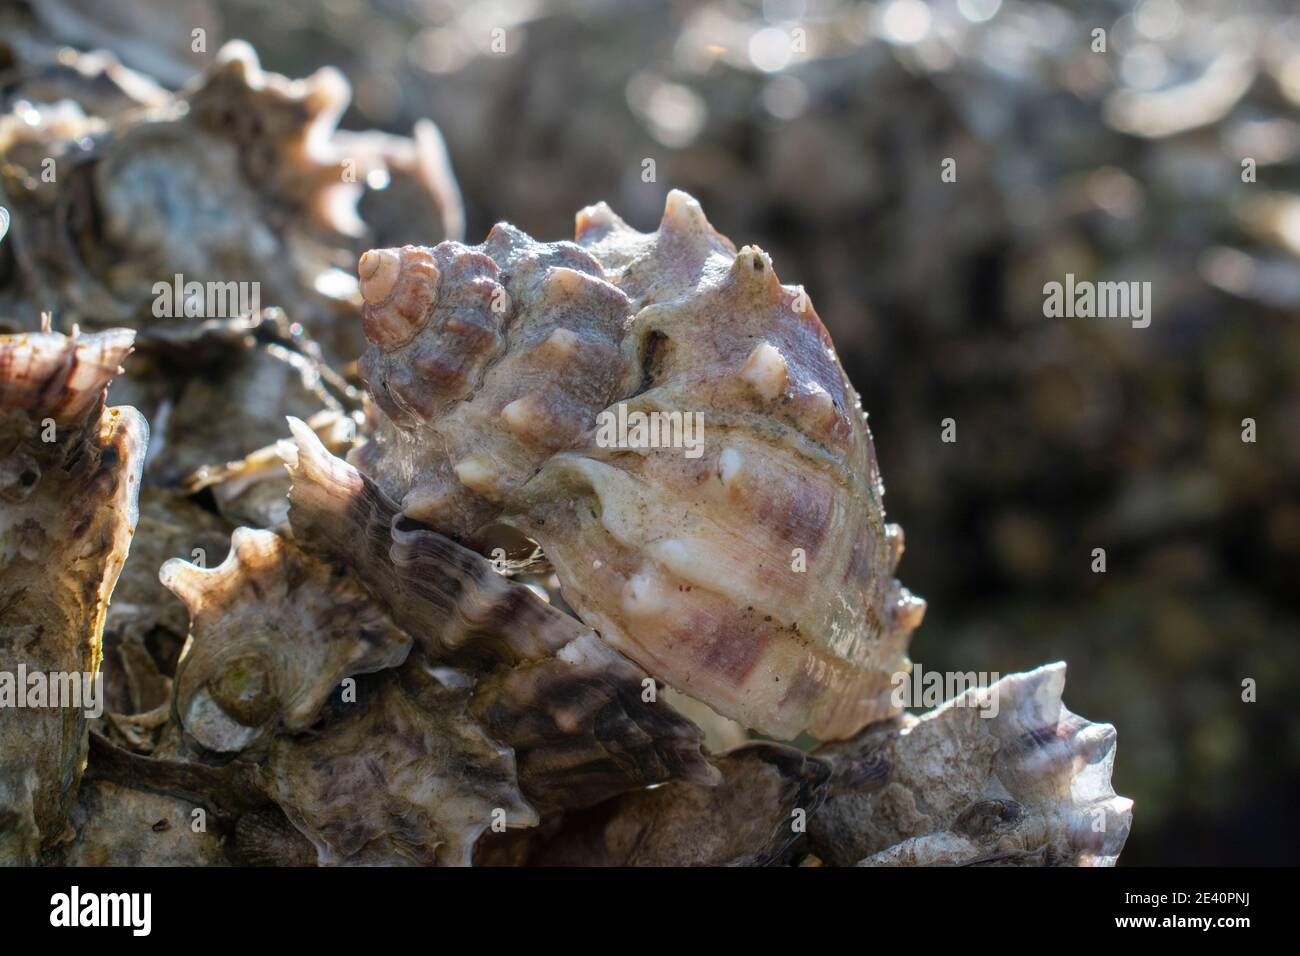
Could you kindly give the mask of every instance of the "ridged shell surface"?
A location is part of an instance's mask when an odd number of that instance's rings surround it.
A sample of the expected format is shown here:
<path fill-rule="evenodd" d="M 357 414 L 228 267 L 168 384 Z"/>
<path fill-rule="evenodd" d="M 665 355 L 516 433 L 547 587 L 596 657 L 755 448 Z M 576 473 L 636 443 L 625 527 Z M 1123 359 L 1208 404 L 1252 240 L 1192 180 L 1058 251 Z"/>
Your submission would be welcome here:
<path fill-rule="evenodd" d="M 826 803 L 809 824 L 812 851 L 833 865 L 894 866 L 974 865 L 1113 866 L 1126 841 L 1132 823 L 1133 801 L 1116 794 L 1111 782 L 1117 736 L 1114 726 L 1091 722 L 1070 712 L 1062 702 L 1067 666 L 1059 662 L 1005 677 L 987 688 L 974 688 L 917 718 L 909 715 L 868 728 L 854 740 L 827 745 L 816 754 L 832 763 L 833 775 Z"/>
<path fill-rule="evenodd" d="M 371 250 L 359 262 L 368 350 L 361 364 L 373 397 L 369 442 L 353 459 L 412 516 L 445 533 L 468 538 L 495 520 L 511 522 L 540 543 L 558 573 L 566 602 L 608 641 L 667 683 L 750 727 L 786 739 L 806 730 L 822 738 L 842 738 L 890 712 L 891 677 L 907 668 L 906 645 L 925 608 L 892 577 L 903 548 L 901 530 L 884 522 L 882 484 L 864 414 L 835 354 L 830 338 L 802 288 L 781 285 L 769 257 L 755 247 L 736 248 L 710 226 L 694 199 L 674 190 L 656 233 L 637 233 L 601 204 L 578 214 L 576 243 L 538 244 L 510 226 L 497 226 L 483 245 Z"/>
<path fill-rule="evenodd" d="M 133 408 L 103 408 L 104 392 L 132 347 L 133 332 L 116 329 L 90 336 L 45 333 L 0 337 L 0 863 L 30 864 L 62 838 L 86 760 L 88 713 L 94 710 L 95 679 L 100 670 L 103 629 L 110 596 L 127 554 L 136 521 L 139 482 L 147 439 L 147 424 Z"/>

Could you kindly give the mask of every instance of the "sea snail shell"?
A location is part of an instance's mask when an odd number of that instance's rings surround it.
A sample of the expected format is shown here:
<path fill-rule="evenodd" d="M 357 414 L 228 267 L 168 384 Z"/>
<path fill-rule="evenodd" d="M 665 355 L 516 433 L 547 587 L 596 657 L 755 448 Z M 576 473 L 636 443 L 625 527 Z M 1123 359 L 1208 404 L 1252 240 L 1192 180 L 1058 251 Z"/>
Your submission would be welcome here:
<path fill-rule="evenodd" d="M 360 364 L 374 401 L 368 442 L 352 459 L 412 517 L 451 536 L 468 537 L 493 520 L 514 524 L 540 543 L 557 571 L 566 601 L 587 625 L 658 678 L 766 735 L 841 738 L 892 712 L 891 677 L 907 669 L 906 646 L 925 609 L 893 576 L 902 551 L 902 530 L 884 521 L 882 484 L 866 419 L 819 317 L 801 288 L 781 285 L 766 253 L 753 246 L 739 250 L 713 229 L 692 197 L 673 191 L 657 232 L 636 232 L 601 203 L 577 215 L 577 242 L 539 243 L 509 225 L 498 225 L 478 248 L 453 243 L 367 252 L 360 262 L 367 350 Z M 700 425 L 699 441 L 682 448 L 629 440 L 611 444 L 601 426 L 650 421 Z"/>

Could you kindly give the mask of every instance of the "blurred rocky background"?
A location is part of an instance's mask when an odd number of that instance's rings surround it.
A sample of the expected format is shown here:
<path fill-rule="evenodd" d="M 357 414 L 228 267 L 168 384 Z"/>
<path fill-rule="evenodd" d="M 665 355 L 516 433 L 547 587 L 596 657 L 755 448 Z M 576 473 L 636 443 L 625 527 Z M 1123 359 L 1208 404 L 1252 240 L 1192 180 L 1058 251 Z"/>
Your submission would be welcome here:
<path fill-rule="evenodd" d="M 0 4 L 8 23 L 83 50 L 102 48 L 173 90 L 210 62 L 223 40 L 248 39 L 266 67 L 296 78 L 333 64 L 350 80 L 354 98 L 341 126 L 406 134 L 425 116 L 441 128 L 463 196 L 466 238 L 476 242 L 501 218 L 547 240 L 570 235 L 576 210 L 603 198 L 634 227 L 653 229 L 670 187 L 694 193 L 719 231 L 770 251 L 783 281 L 805 285 L 871 415 L 891 516 L 907 530 L 902 580 L 930 602 L 912 654 L 925 670 L 1015 672 L 1055 658 L 1070 661 L 1068 706 L 1120 729 L 1115 788 L 1137 802 L 1124 864 L 1296 863 L 1300 832 L 1293 809 L 1300 782 L 1300 356 L 1300 14 L 1292 2 L 919 0 L 717 0 L 713 2 L 364 0 L 33 0 Z M 1148 329 L 1121 319 L 1045 318 L 1043 285 L 1070 274 L 1083 281 L 1150 281 L 1154 302 Z M 397 222 L 387 242 L 440 239 L 402 232 Z M 1092 572 L 1094 548 L 1106 549 L 1106 573 Z M 945 418 L 956 421 L 956 442 L 940 441 Z M 1257 702 L 1242 702 L 1244 680 L 1257 682 Z M 1245 418 L 1255 420 L 1256 442 L 1242 441 Z"/>

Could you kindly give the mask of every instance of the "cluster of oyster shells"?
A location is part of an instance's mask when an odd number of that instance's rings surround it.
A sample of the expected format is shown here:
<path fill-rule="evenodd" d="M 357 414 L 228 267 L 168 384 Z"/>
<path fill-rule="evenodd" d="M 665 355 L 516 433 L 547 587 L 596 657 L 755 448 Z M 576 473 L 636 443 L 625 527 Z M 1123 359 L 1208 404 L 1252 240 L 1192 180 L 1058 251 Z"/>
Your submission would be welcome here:
<path fill-rule="evenodd" d="M 732 864 L 1113 863 L 1126 839 L 1132 806 L 1109 787 L 1115 732 L 1063 709 L 1064 665 L 1016 675 L 918 718 L 901 714 L 893 690 L 925 606 L 895 580 L 903 534 L 884 520 L 883 487 L 866 418 L 807 294 L 780 282 L 765 252 L 732 246 L 687 194 L 672 191 L 657 231 L 635 231 L 602 204 L 578 213 L 575 241 L 544 243 L 502 223 L 477 247 L 456 241 L 454 202 L 428 129 L 408 142 L 333 131 L 347 87 L 332 73 L 297 82 L 263 73 L 246 45 L 233 45 L 179 97 L 118 82 L 121 109 L 17 98 L 0 124 L 13 265 L 0 292 L 15 331 L 0 338 L 0 669 L 103 675 L 104 716 L 69 707 L 0 708 L 0 863 L 728 865 Z M 364 189 L 338 190 L 342 168 L 358 156 L 413 176 L 435 215 L 434 245 L 380 246 L 359 256 L 355 285 L 334 282 Z M 272 309 L 223 320 L 158 322 L 147 308 L 151 278 L 258 281 Z M 603 440 L 602 423 L 653 414 L 701 417 L 696 450 Z M 20 172 L 53 155 L 58 173 L 50 184 Z M 33 312 L 55 312 L 70 334 L 32 328 Z M 364 221 L 380 239 L 412 226 Z M 72 322 L 132 325 L 84 335 Z"/>

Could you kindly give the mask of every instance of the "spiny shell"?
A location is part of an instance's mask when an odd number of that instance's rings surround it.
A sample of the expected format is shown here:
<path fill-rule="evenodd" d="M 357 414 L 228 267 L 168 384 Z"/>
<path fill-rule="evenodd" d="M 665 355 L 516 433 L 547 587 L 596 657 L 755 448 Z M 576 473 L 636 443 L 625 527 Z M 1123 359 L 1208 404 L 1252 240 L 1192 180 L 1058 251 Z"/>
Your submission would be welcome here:
<path fill-rule="evenodd" d="M 131 408 L 103 408 L 104 391 L 131 348 L 133 333 L 118 329 L 86 337 L 47 333 L 0 337 L 0 589 L 0 671 L 10 679 L 7 695 L 19 692 L 19 666 L 50 679 L 63 675 L 95 675 L 100 669 L 102 633 L 109 596 L 124 562 L 136 520 L 136 502 L 147 437 L 145 421 Z M 81 706 L 19 706 L 9 698 L 0 707 L 0 862 L 32 862 L 42 847 L 49 848 L 62 834 L 85 762 L 88 701 Z"/>
<path fill-rule="evenodd" d="M 1117 734 L 1109 724 L 1094 724 L 1070 712 L 1061 704 L 1067 665 L 1058 663 L 1003 678 L 988 689 L 974 689 L 928 713 L 870 727 L 854 740 L 828 745 L 817 752 L 836 768 L 828 800 L 809 828 L 812 851 L 831 864 L 891 865 L 1113 865 L 1129 834 L 1133 801 L 1116 795 L 1110 782 Z"/>
<path fill-rule="evenodd" d="M 785 739 L 805 730 L 824 738 L 844 737 L 892 711 L 890 678 L 907 667 L 906 645 L 925 608 L 892 578 L 902 550 L 902 531 L 884 523 L 881 482 L 867 424 L 823 326 L 801 289 L 782 287 L 762 250 L 735 248 L 709 225 L 693 198 L 673 191 L 657 233 L 637 233 L 601 205 L 578 214 L 578 243 L 539 244 L 506 226 L 497 226 L 483 246 L 372 250 L 360 262 L 369 347 L 363 363 L 373 397 L 372 440 L 352 457 L 409 514 L 450 535 L 469 536 L 490 520 L 506 519 L 539 541 L 558 572 L 566 601 L 601 636 L 667 683 L 756 729 Z M 602 415 L 702 414 L 704 439 L 693 458 L 681 448 L 612 447 L 601 433 Z"/>
<path fill-rule="evenodd" d="M 343 678 L 400 665 L 411 649 L 411 639 L 373 607 L 367 594 L 344 573 L 306 555 L 274 532 L 240 528 L 232 536 L 230 552 L 222 564 L 208 570 L 175 558 L 162 565 L 159 579 L 185 602 L 191 616 L 191 635 L 178 667 L 175 684 L 177 712 L 185 729 L 203 746 L 218 753 L 248 750 L 260 737 L 281 727 L 293 733 L 307 730 Z"/>

